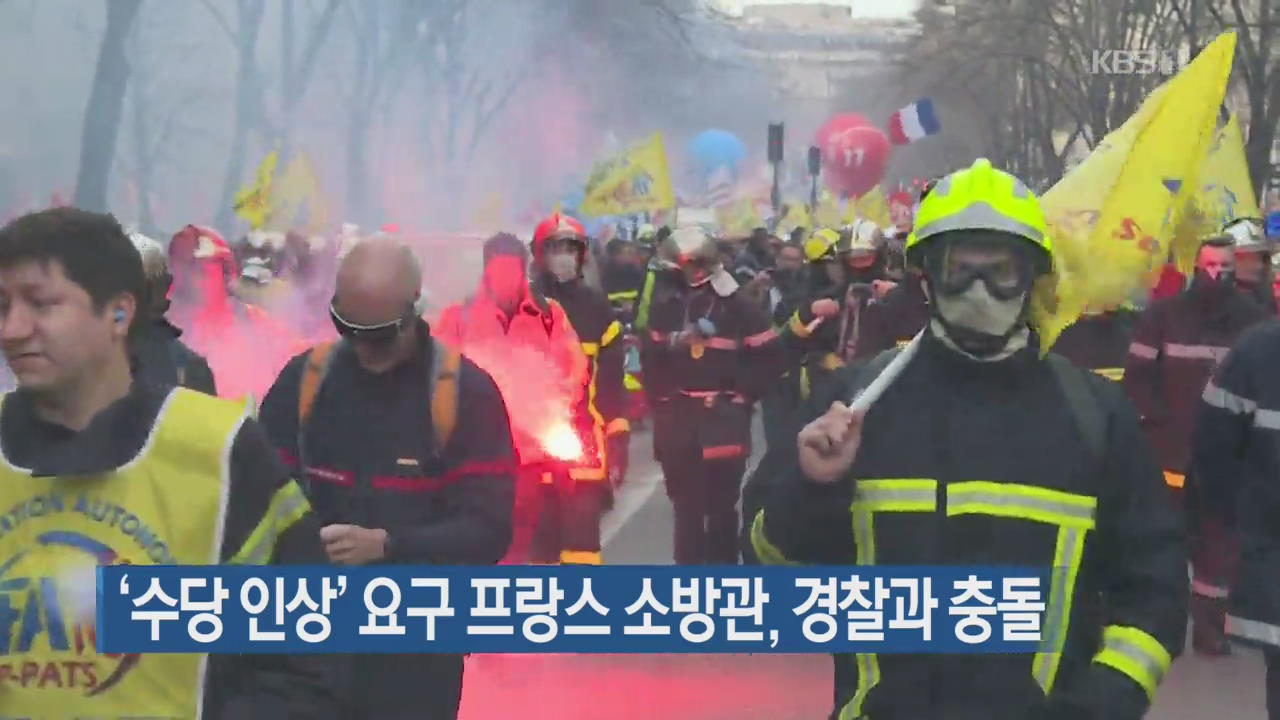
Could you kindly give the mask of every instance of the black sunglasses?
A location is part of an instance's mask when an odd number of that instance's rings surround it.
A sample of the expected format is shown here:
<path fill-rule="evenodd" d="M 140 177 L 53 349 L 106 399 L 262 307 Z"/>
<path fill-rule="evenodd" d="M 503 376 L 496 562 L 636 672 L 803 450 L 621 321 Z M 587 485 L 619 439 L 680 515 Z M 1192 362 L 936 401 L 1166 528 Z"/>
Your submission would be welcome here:
<path fill-rule="evenodd" d="M 330 317 L 337 332 L 344 338 L 357 343 L 372 345 L 388 345 L 399 337 L 407 326 L 410 318 L 406 315 L 388 322 L 372 325 L 363 325 L 351 322 L 341 317 L 332 302 L 329 309 Z"/>

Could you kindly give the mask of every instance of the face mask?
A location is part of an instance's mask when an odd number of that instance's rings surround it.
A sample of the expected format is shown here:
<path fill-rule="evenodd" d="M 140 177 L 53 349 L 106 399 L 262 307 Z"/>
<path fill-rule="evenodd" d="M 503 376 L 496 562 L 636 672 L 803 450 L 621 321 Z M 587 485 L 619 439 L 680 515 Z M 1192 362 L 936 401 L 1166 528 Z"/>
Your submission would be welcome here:
<path fill-rule="evenodd" d="M 547 256 L 546 263 L 547 270 L 560 282 L 568 282 L 578 277 L 578 265 L 577 256 L 572 253 L 552 253 Z"/>
<path fill-rule="evenodd" d="M 975 282 L 964 292 L 954 295 L 938 295 L 935 300 L 938 313 L 947 336 L 963 351 L 978 358 L 992 357 L 1005 350 L 1010 338 L 1022 323 L 1027 297 L 1026 293 L 1007 300 L 997 299 L 990 294 L 985 283 Z"/>
<path fill-rule="evenodd" d="M 1192 292 L 1202 299 L 1211 301 L 1220 300 L 1232 292 L 1235 282 L 1235 273 L 1230 270 L 1221 270 L 1215 275 L 1201 268 L 1196 268 L 1192 283 Z"/>

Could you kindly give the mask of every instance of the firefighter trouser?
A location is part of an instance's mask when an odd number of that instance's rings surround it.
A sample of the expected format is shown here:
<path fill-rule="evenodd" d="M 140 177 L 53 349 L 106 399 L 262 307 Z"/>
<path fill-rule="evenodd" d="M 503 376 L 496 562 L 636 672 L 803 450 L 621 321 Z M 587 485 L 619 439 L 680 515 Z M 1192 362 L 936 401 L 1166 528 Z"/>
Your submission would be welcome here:
<path fill-rule="evenodd" d="M 1266 690 L 1266 704 L 1269 720 L 1280 720 L 1280 648 L 1268 648 L 1264 653 L 1266 672 L 1265 686 Z"/>
<path fill-rule="evenodd" d="M 342 711 L 338 716 L 343 720 L 456 720 L 460 704 L 463 675 L 463 656 L 450 654 L 369 654 L 338 656 L 347 669 L 339 681 Z"/>
<path fill-rule="evenodd" d="M 692 447 L 662 462 L 667 494 L 673 505 L 675 518 L 674 537 L 674 561 L 678 565 L 721 564 L 736 565 L 738 561 L 738 520 L 737 503 L 747 458 L 703 460 L 700 448 Z"/>
<path fill-rule="evenodd" d="M 1217 518 L 1200 518 L 1191 536 L 1191 553 L 1192 575 L 1190 605 L 1192 620 L 1193 646 L 1203 649 L 1225 646 L 1225 615 L 1229 597 L 1229 590 L 1234 574 L 1234 566 L 1237 551 L 1228 531 Z"/>
<path fill-rule="evenodd" d="M 540 506 L 543 492 L 542 490 L 543 468 L 534 466 L 522 466 L 517 471 L 515 481 L 515 497 L 512 516 L 512 541 L 506 554 L 499 564 L 521 564 L 529 562 L 531 549 L 540 513 Z"/>
<path fill-rule="evenodd" d="M 600 522 L 609 490 L 607 481 L 583 480 L 575 481 L 564 476 L 540 485 L 539 510 L 533 535 L 528 561 L 541 564 L 601 564 Z"/>

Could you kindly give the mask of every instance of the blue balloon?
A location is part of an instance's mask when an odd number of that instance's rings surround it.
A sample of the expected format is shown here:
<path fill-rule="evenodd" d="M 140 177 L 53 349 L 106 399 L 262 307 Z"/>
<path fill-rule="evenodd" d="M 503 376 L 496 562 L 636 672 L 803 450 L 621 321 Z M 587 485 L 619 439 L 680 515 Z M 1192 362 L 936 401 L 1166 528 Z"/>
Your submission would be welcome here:
<path fill-rule="evenodd" d="M 694 137 L 688 145 L 688 150 L 695 172 L 705 178 L 723 168 L 727 168 L 736 175 L 739 165 L 747 156 L 746 146 L 732 132 L 716 129 L 708 129 Z"/>

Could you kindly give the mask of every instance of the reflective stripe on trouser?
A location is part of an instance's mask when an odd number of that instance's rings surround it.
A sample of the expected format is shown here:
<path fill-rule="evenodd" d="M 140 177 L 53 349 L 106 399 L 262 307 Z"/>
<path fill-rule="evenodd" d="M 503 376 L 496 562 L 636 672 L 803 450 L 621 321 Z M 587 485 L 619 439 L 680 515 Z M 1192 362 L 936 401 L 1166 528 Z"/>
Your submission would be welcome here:
<path fill-rule="evenodd" d="M 1244 618 L 1227 614 L 1226 619 L 1226 634 L 1233 637 L 1280 648 L 1280 626 L 1252 619 Z"/>
<path fill-rule="evenodd" d="M 1093 658 L 1093 662 L 1108 666 L 1128 676 L 1144 689 L 1150 701 L 1154 698 L 1155 691 L 1171 663 L 1171 655 L 1160 642 L 1147 633 L 1137 628 L 1112 625 L 1104 629 L 1102 650 Z"/>
<path fill-rule="evenodd" d="M 1029 485 L 976 481 L 951 484 L 947 489 L 947 516 L 979 514 L 1035 521 L 1057 526 L 1058 530 L 1053 561 L 1053 571 L 1044 619 L 1042 650 L 1034 656 L 1032 668 L 1035 679 L 1047 695 L 1052 689 L 1058 670 L 1070 620 L 1074 591 L 1088 531 L 1095 527 L 1097 498 Z"/>
<path fill-rule="evenodd" d="M 854 537 L 857 548 L 857 565 L 876 565 L 876 553 L 874 529 L 874 515 L 880 512 L 934 512 L 937 508 L 937 481 L 929 479 L 877 479 L 857 481 L 854 501 L 851 507 Z M 860 653 L 855 655 L 855 662 L 858 672 L 858 684 L 854 695 L 839 712 L 839 720 L 856 720 L 862 716 L 863 706 L 868 696 L 880 681 L 880 666 L 875 653 Z"/>
<path fill-rule="evenodd" d="M 765 510 L 760 510 L 756 515 L 751 525 L 750 538 L 752 547 L 756 554 L 758 560 L 763 564 L 775 564 L 796 565 L 797 563 L 786 558 L 784 554 L 769 540 L 765 533 Z"/>
<path fill-rule="evenodd" d="M 269 563 L 274 553 L 279 537 L 306 514 L 310 509 L 310 505 L 305 495 L 297 483 L 291 480 L 275 492 L 262 519 L 250 534 L 237 553 L 229 560 L 227 564 L 262 565 Z"/>

